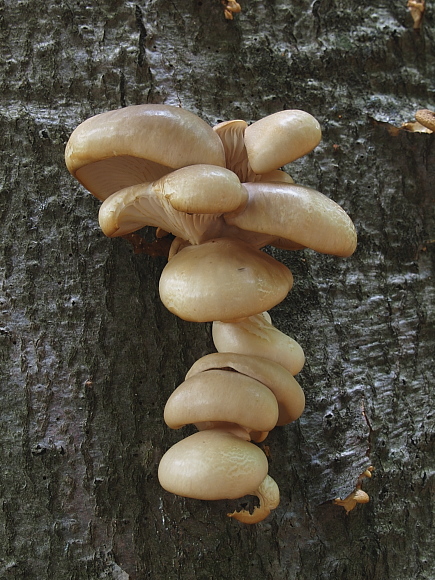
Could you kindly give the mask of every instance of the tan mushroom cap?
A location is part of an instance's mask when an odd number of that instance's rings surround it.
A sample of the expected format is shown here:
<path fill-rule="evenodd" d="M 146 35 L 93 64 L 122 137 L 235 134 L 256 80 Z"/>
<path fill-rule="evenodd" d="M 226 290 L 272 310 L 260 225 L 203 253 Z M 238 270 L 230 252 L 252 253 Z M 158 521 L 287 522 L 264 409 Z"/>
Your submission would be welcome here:
<path fill-rule="evenodd" d="M 124 235 L 130 233 L 147 225 L 161 228 L 192 243 L 199 243 L 211 237 L 217 237 L 226 225 L 221 215 L 225 212 L 240 210 L 247 204 L 248 195 L 235 174 L 227 169 L 211 165 L 197 164 L 176 170 L 151 183 L 144 183 L 128 187 L 113 194 L 104 201 L 100 209 L 99 216 L 100 227 L 107 236 L 112 237 Z"/>
<path fill-rule="evenodd" d="M 304 186 L 285 183 L 244 183 L 249 195 L 248 204 L 242 212 L 225 215 L 225 220 L 229 225 L 233 225 L 245 230 L 253 231 L 265 234 L 275 234 L 277 238 L 283 238 L 322 253 L 331 254 L 344 257 L 352 254 L 356 247 L 357 238 L 354 226 L 350 218 L 340 206 L 320 192 Z"/>
<path fill-rule="evenodd" d="M 268 387 L 275 397 L 278 404 L 279 414 L 276 425 L 282 426 L 296 420 L 302 415 L 305 405 L 305 397 L 302 389 L 291 373 L 281 365 L 271 360 L 258 356 L 253 356 L 230 352 L 219 352 L 206 355 L 195 362 L 186 375 L 186 380 L 191 380 L 196 376 L 202 377 L 208 374 L 213 369 L 233 369 L 233 375 L 241 374 L 256 380 Z M 257 431 L 268 431 L 272 428 L 256 427 Z"/>
<path fill-rule="evenodd" d="M 268 465 L 266 456 L 257 446 L 234 435 L 220 430 L 208 430 L 198 432 L 178 442 L 166 452 L 161 460 L 158 471 L 158 478 L 163 488 L 172 493 L 182 496 L 205 500 L 230 499 L 235 499 L 254 492 L 260 485 L 267 475 Z"/>
<path fill-rule="evenodd" d="M 431 131 L 435 131 L 435 112 L 428 109 L 421 109 L 416 112 L 415 115 L 416 120 L 422 125 Z"/>
<path fill-rule="evenodd" d="M 217 320 L 227 321 L 240 319 L 268 309 L 282 301 L 292 286 L 293 278 L 288 268 L 270 256 L 240 241 L 226 238 L 217 238 L 196 246 L 189 246 L 182 249 L 168 262 L 161 275 L 159 289 L 162 302 L 170 311 L 185 320 L 201 322 Z"/>
<path fill-rule="evenodd" d="M 218 352 L 236 353 L 266 358 L 279 364 L 289 371 L 292 375 L 296 375 L 302 368 L 306 359 L 301 346 L 293 339 L 280 331 L 269 322 L 261 314 L 236 322 L 228 322 L 214 321 L 212 327 L 213 341 Z"/>
<path fill-rule="evenodd" d="M 225 156 L 222 144 L 219 138 L 210 126 L 191 112 L 168 105 L 149 104 L 132 106 L 100 114 L 85 121 L 74 130 L 68 142 L 65 153 L 66 164 L 70 172 L 95 196 L 103 200 L 116 191 L 132 185 L 152 181 L 173 170 L 189 165 L 200 163 L 225 167 Z"/>
<path fill-rule="evenodd" d="M 176 388 L 167 401 L 164 412 L 164 419 L 169 428 L 178 429 L 184 425 L 212 421 L 224 421 L 238 424 L 250 430 L 263 431 L 271 431 L 275 426 L 278 419 L 278 403 L 271 390 L 255 379 L 239 373 L 218 369 L 212 369 L 205 372 L 200 372 L 189 378 Z"/>
<path fill-rule="evenodd" d="M 321 130 L 318 121 L 309 113 L 299 110 L 284 110 L 268 116 L 247 127 L 244 133 L 244 139 L 250 166 L 255 173 L 260 174 L 266 173 L 285 165 L 312 151 L 319 143 L 321 139 Z"/>

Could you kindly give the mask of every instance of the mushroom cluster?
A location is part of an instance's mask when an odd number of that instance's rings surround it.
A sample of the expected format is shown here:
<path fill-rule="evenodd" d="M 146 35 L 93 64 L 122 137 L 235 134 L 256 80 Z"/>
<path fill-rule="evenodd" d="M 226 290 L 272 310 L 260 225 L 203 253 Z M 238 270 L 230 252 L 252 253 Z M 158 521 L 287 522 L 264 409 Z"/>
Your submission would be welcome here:
<path fill-rule="evenodd" d="M 213 339 L 217 352 L 199 358 L 170 397 L 163 412 L 166 424 L 175 430 L 192 423 L 199 431 L 172 446 L 161 459 L 158 475 L 162 487 L 175 494 L 203 500 L 237 498 L 255 494 L 260 500 L 253 512 L 242 510 L 228 515 L 248 524 L 264 519 L 279 503 L 279 488 L 268 474 L 268 460 L 258 445 L 274 427 L 294 421 L 302 414 L 305 401 L 303 391 L 294 377 L 304 365 L 304 353 L 298 343 L 274 327 L 267 311 L 282 301 L 294 284 L 290 269 L 260 249 L 268 245 L 290 250 L 306 248 L 339 256 L 350 256 L 356 248 L 356 234 L 351 220 L 341 207 L 318 191 L 297 184 L 280 168 L 314 149 L 322 137 L 319 123 L 308 113 L 298 110 L 282 110 L 250 125 L 241 120 L 227 121 L 212 128 L 194 114 L 179 108 L 162 105 L 139 105 L 104 113 L 85 121 L 73 131 L 66 148 L 67 169 L 102 202 L 98 218 L 103 232 L 110 237 L 127 235 L 145 226 L 156 226 L 156 236 L 175 236 L 159 284 L 160 299 L 171 312 L 187 321 L 212 322 Z"/>

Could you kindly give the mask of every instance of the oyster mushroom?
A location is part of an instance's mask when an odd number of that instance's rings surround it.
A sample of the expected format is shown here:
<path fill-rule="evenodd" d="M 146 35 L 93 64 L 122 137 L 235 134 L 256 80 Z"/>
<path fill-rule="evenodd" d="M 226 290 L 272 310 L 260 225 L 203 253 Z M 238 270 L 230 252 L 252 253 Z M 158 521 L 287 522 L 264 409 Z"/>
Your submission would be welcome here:
<path fill-rule="evenodd" d="M 279 490 L 273 479 L 267 475 L 268 465 L 266 457 L 257 446 L 221 429 L 213 429 L 198 432 L 178 442 L 164 454 L 159 465 L 158 475 L 159 481 L 163 488 L 170 492 L 181 496 L 204 500 L 237 499 L 246 495 L 256 495 L 260 501 L 260 505 L 255 507 L 251 515 L 247 510 L 237 511 L 227 515 L 244 523 L 254 524 L 264 519 L 279 503 Z"/>
<path fill-rule="evenodd" d="M 171 232 L 175 237 L 158 287 L 162 301 L 169 310 L 187 321 L 213 321 L 213 339 L 218 352 L 198 360 L 167 402 L 164 418 L 173 429 L 192 422 L 200 431 L 176 444 L 163 456 L 158 470 L 162 487 L 179 495 L 201 499 L 237 498 L 253 493 L 261 502 L 252 514 L 245 510 L 228 515 L 246 523 L 257 523 L 279 504 L 279 489 L 267 472 L 267 460 L 261 450 L 249 441 L 262 441 L 270 429 L 297 419 L 304 409 L 304 394 L 294 377 L 305 363 L 302 347 L 274 327 L 266 311 L 284 299 L 293 284 L 291 271 L 259 249 L 268 244 L 291 250 L 306 248 L 347 257 L 355 250 L 356 237 L 352 222 L 340 207 L 321 193 L 298 185 L 279 168 L 312 150 L 321 139 L 320 125 L 311 115 L 300 110 L 282 111 L 252 124 L 237 120 L 219 124 L 212 129 L 192 113 L 165 105 L 142 105 L 102 114 L 86 121 L 74 131 L 65 150 L 68 170 L 101 201 L 100 225 L 108 236 L 127 235 L 146 225 L 156 226 L 158 236 Z"/>
<path fill-rule="evenodd" d="M 172 258 L 165 267 L 160 278 L 159 291 L 162 302 L 169 310 L 184 320 L 202 322 L 218 320 L 227 321 L 241 319 L 270 308 L 283 300 L 293 285 L 293 276 L 288 268 L 270 256 L 241 241 L 225 238 L 217 238 L 198 245 L 185 247 Z"/>
<path fill-rule="evenodd" d="M 309 152 L 319 144 L 321 137 L 321 130 L 318 122 L 311 114 L 298 110 L 284 110 L 265 117 L 249 126 L 245 121 L 236 120 L 220 123 L 213 128 L 222 141 L 225 150 L 226 166 L 237 174 L 242 182 L 265 181 L 293 181 L 283 171 L 276 172 L 280 167 L 293 161 Z"/>
<path fill-rule="evenodd" d="M 162 457 L 158 471 L 158 476 L 160 483 L 164 489 L 181 496 L 205 500 L 228 499 L 236 499 L 255 492 L 264 480 L 268 471 L 268 464 L 266 456 L 260 448 L 253 444 L 225 431 L 216 429 L 198 432 L 176 443 Z"/>
<path fill-rule="evenodd" d="M 222 216 L 223 212 L 240 211 L 247 204 L 248 194 L 234 173 L 224 168 L 211 165 L 198 164 L 182 168 L 172 172 L 151 183 L 143 183 L 125 188 L 113 194 L 104 201 L 99 211 L 99 223 L 104 233 L 109 237 L 121 236 L 137 230 L 147 225 L 157 227 L 193 244 L 197 244 L 214 237 L 218 237 L 227 226 Z"/>
<path fill-rule="evenodd" d="M 148 104 L 137 105 L 103 113 L 86 120 L 73 131 L 66 147 L 65 158 L 67 167 L 71 174 L 99 199 L 103 200 L 113 193 L 130 186 L 153 181 L 175 169 L 194 164 L 207 164 L 225 167 L 225 156 L 222 143 L 210 126 L 193 113 L 177 107 L 166 105 Z"/>
<path fill-rule="evenodd" d="M 302 348 L 295 340 L 281 332 L 260 313 L 239 321 L 230 322 L 214 321 L 212 327 L 213 341 L 218 352 L 243 354 L 262 357 L 276 362 L 289 371 L 292 375 L 296 375 L 303 367 L 305 358 Z"/>
<path fill-rule="evenodd" d="M 275 235 L 282 247 L 285 240 L 310 248 L 321 253 L 331 254 L 339 256 L 350 256 L 356 249 L 356 233 L 352 221 L 343 209 L 333 201 L 324 195 L 310 188 L 298 185 L 286 183 L 244 183 L 250 197 L 244 210 L 225 215 L 226 222 L 243 230 L 253 231 L 262 234 Z"/>
<path fill-rule="evenodd" d="M 273 392 L 263 384 L 251 377 L 235 372 L 219 369 L 213 369 L 198 373 L 185 380 L 170 396 L 165 406 L 164 419 L 167 425 L 174 430 L 189 424 L 202 424 L 200 428 L 204 428 L 206 424 L 225 423 L 233 423 L 242 427 L 248 432 L 254 431 L 267 432 L 273 429 L 277 423 L 278 417 L 278 404 Z"/>
<path fill-rule="evenodd" d="M 209 371 L 217 369 L 232 369 L 232 375 L 240 374 L 254 379 L 269 388 L 277 401 L 279 414 L 276 424 L 281 426 L 296 420 L 301 416 L 305 405 L 305 397 L 302 389 L 291 373 L 278 363 L 263 357 L 241 354 L 233 352 L 219 352 L 206 355 L 195 362 L 186 375 L 186 381 L 198 375 L 202 377 L 206 376 Z"/>

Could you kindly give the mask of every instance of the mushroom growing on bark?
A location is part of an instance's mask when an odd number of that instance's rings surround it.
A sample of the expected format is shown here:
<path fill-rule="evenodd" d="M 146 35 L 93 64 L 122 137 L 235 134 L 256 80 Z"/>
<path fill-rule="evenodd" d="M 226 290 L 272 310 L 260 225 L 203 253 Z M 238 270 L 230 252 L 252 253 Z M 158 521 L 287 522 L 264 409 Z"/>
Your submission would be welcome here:
<path fill-rule="evenodd" d="M 309 114 L 298 110 L 280 111 L 250 125 L 241 120 L 222 122 L 213 129 L 195 115 L 179 108 L 162 105 L 140 105 L 98 115 L 82 123 L 71 136 L 66 149 L 66 163 L 71 173 L 102 202 L 99 219 L 104 234 L 113 237 L 132 233 L 146 225 L 156 227 L 159 236 L 169 232 L 175 236 L 158 288 L 165 307 L 184 320 L 213 323 L 213 338 L 217 351 L 198 360 L 188 372 L 184 382 L 171 394 L 163 415 L 169 427 L 177 429 L 193 423 L 199 431 L 174 445 L 162 457 L 158 474 L 161 485 L 173 494 L 200 499 L 236 499 L 250 494 L 258 496 L 259 504 L 252 513 L 245 509 L 227 515 L 245 523 L 258 523 L 280 504 L 277 484 L 268 474 L 267 457 L 255 443 L 263 441 L 271 429 L 299 419 L 305 404 L 304 393 L 294 377 L 302 368 L 305 360 L 301 345 L 274 327 L 267 310 L 283 301 L 293 284 L 293 277 L 288 268 L 260 249 L 269 244 L 288 250 L 309 249 L 348 257 L 356 248 L 356 234 L 351 220 L 339 206 L 318 191 L 296 184 L 280 167 L 308 153 L 321 141 L 320 124 Z"/>

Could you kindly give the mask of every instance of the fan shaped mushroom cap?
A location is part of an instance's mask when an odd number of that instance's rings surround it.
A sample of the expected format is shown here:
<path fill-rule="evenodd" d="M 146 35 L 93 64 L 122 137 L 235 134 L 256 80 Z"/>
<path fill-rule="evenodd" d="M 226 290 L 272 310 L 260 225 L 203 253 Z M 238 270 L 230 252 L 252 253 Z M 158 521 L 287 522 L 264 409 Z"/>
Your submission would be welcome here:
<path fill-rule="evenodd" d="M 147 225 L 159 227 L 192 243 L 198 243 L 210 238 L 218 236 L 226 225 L 221 215 L 225 212 L 240 210 L 246 205 L 248 197 L 247 192 L 234 173 L 226 169 L 212 165 L 199 164 L 181 168 L 166 175 L 154 182 L 130 186 L 113 194 L 102 203 L 99 214 L 100 227 L 107 236 L 114 237 L 130 233 Z"/>
<path fill-rule="evenodd" d="M 65 153 L 66 164 L 70 172 L 92 193 L 101 200 L 105 199 L 111 194 L 131 185 L 152 181 L 173 170 L 186 166 L 200 163 L 225 167 L 225 154 L 220 139 L 209 125 L 192 113 L 177 107 L 166 105 L 149 104 L 132 106 L 100 114 L 85 121 L 74 130 L 68 142 Z"/>
<path fill-rule="evenodd" d="M 185 247 L 172 258 L 165 267 L 161 275 L 159 288 L 161 300 L 168 309 L 182 319 L 200 322 L 219 320 L 227 321 L 243 318 L 268 309 L 282 301 L 292 286 L 293 278 L 288 268 L 270 256 L 254 248 L 243 242 L 226 238 L 217 238 L 196 246 Z"/>
<path fill-rule="evenodd" d="M 161 460 L 158 471 L 158 478 L 163 488 L 172 493 L 182 496 L 205 500 L 230 499 L 235 499 L 254 492 L 260 485 L 266 476 L 268 469 L 268 464 L 266 456 L 257 446 L 234 435 L 220 430 L 204 430 L 196 433 L 178 442 L 165 453 Z"/>
<path fill-rule="evenodd" d="M 237 322 L 225 322 L 217 321 L 213 322 L 212 331 L 214 344 L 218 351 L 227 353 L 231 352 L 267 358 L 281 365 L 293 375 L 297 374 L 303 367 L 305 360 L 303 350 L 297 342 L 277 329 L 260 314 Z"/>
<path fill-rule="evenodd" d="M 244 140 L 250 165 L 253 171 L 258 174 L 263 174 L 278 168 L 299 158 L 308 153 L 318 145 L 321 139 L 321 130 L 318 121 L 309 113 L 299 110 L 284 110 L 268 116 L 247 127 L 244 133 Z"/>
<path fill-rule="evenodd" d="M 265 385 L 251 377 L 239 373 L 226 370 L 214 369 L 198 373 L 186 380 L 176 388 L 167 401 L 164 412 L 164 420 L 169 427 L 176 429 L 188 424 L 212 421 L 222 421 L 235 423 L 251 430 L 260 431 L 271 431 L 275 426 L 278 419 L 278 406 L 277 401 L 272 392 Z"/>
<path fill-rule="evenodd" d="M 196 376 L 204 377 L 213 369 L 233 369 L 233 375 L 241 374 L 260 382 L 270 389 L 278 403 L 279 415 L 276 425 L 283 425 L 296 420 L 301 416 L 305 406 L 305 397 L 302 389 L 291 373 L 281 365 L 271 360 L 258 356 L 253 356 L 230 352 L 219 352 L 206 355 L 195 362 L 186 375 L 186 380 L 191 380 Z M 271 428 L 257 428 L 258 431 L 269 431 Z"/>
<path fill-rule="evenodd" d="M 277 238 L 283 238 L 323 253 L 346 257 L 352 254 L 356 247 L 356 234 L 354 226 L 350 218 L 340 206 L 324 195 L 308 187 L 286 183 L 244 183 L 249 195 L 249 200 L 244 210 L 237 213 L 225 215 L 225 221 L 229 224 L 245 230 L 253 231 L 265 234 L 275 234 Z"/>

